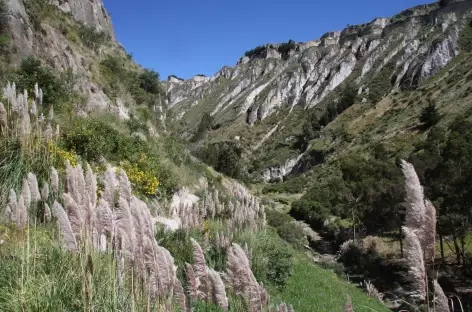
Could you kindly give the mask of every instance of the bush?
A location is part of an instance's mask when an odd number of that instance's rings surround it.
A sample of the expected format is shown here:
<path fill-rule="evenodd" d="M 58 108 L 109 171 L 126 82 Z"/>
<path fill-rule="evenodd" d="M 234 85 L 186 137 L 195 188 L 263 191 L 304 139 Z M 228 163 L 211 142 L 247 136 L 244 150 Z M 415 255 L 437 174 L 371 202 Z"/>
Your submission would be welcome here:
<path fill-rule="evenodd" d="M 84 45 L 85 46 L 91 49 L 96 50 L 108 41 L 110 40 L 110 36 L 104 32 L 98 31 L 93 27 L 86 25 L 80 22 L 78 28 L 78 33 L 79 37 Z"/>
<path fill-rule="evenodd" d="M 57 107 L 65 101 L 67 101 L 71 92 L 60 78 L 61 77 L 56 76 L 51 69 L 42 65 L 40 60 L 33 57 L 28 57 L 22 61 L 21 65 L 14 75 L 12 80 L 16 82 L 17 90 L 27 89 L 31 94 L 34 90 L 35 83 L 38 83 L 43 91 L 43 100 L 46 105 L 53 104 Z"/>
<path fill-rule="evenodd" d="M 153 70 L 150 70 L 146 69 L 138 76 L 139 84 L 140 88 L 144 90 L 145 92 L 153 94 L 158 94 L 162 93 L 162 92 L 159 81 L 159 74 Z"/>
<path fill-rule="evenodd" d="M 421 114 L 419 118 L 420 122 L 423 124 L 423 128 L 426 129 L 430 128 L 435 125 L 440 121 L 441 117 L 439 113 L 436 108 L 435 104 L 431 103 L 421 111 Z"/>
<path fill-rule="evenodd" d="M 286 193 L 297 194 L 303 191 L 303 190 L 307 185 L 307 180 L 305 177 L 301 176 L 296 176 L 298 177 L 295 177 L 279 183 L 268 185 L 262 190 L 263 194 L 274 193 Z"/>
<path fill-rule="evenodd" d="M 302 227 L 298 223 L 294 222 L 289 222 L 277 227 L 277 232 L 280 237 L 295 247 L 298 248 L 308 245 L 307 239 Z"/>
<path fill-rule="evenodd" d="M 330 260 L 328 261 L 320 261 L 319 265 L 323 268 L 323 269 L 332 271 L 337 275 L 342 278 L 346 278 L 345 269 L 344 265 L 341 263 L 336 261 Z"/>
<path fill-rule="evenodd" d="M 153 170 L 154 168 L 148 165 L 145 154 L 141 154 L 140 160 L 138 163 L 132 164 L 127 161 L 121 162 L 120 165 L 127 174 L 135 192 L 148 196 L 153 196 L 157 194 L 158 188 L 160 183 L 157 177 L 158 173 Z"/>
<path fill-rule="evenodd" d="M 271 210 L 266 210 L 266 219 L 268 224 L 275 228 L 279 236 L 294 247 L 299 248 L 308 244 L 308 242 L 303 228 L 289 215 L 285 213 L 277 211 Z"/>
<path fill-rule="evenodd" d="M 129 128 L 131 133 L 139 132 L 144 134 L 147 135 L 149 134 L 149 130 L 147 126 L 142 120 L 132 116 L 131 118 L 127 120 L 128 129 Z"/>
<path fill-rule="evenodd" d="M 209 113 L 204 113 L 199 124 L 195 134 L 191 141 L 195 142 L 203 138 L 204 135 L 209 131 L 211 131 L 213 127 L 214 119 Z"/>
<path fill-rule="evenodd" d="M 293 249 L 276 234 L 273 230 L 270 229 L 264 232 L 260 232 L 256 234 L 252 233 L 248 233 L 239 238 L 242 242 L 242 246 L 246 242 L 252 251 L 252 269 L 258 281 L 261 281 L 265 284 L 271 284 L 279 288 L 284 288 L 293 271 Z"/>
<path fill-rule="evenodd" d="M 61 138 L 60 145 L 66 150 L 75 152 L 85 160 L 89 162 L 99 162 L 102 156 L 109 161 L 121 162 L 124 169 L 130 171 L 135 177 L 133 182 L 137 190 L 142 194 L 151 195 L 155 195 L 157 187 L 159 186 L 159 193 L 166 196 L 171 194 L 177 189 L 177 182 L 175 176 L 168 167 L 163 164 L 158 157 L 158 153 L 152 145 L 142 140 L 138 137 L 122 133 L 109 124 L 110 122 L 102 118 L 98 117 L 96 118 L 77 118 L 71 121 L 69 125 L 64 126 L 65 135 Z"/>
<path fill-rule="evenodd" d="M 9 9 L 6 0 L 0 0 L 0 51 L 3 55 L 9 52 L 10 45 L 11 41 L 10 29 L 8 21 L 9 21 Z"/>
<path fill-rule="evenodd" d="M 287 282 L 287 280 L 292 274 L 293 259 L 292 258 L 292 251 L 288 248 L 280 246 L 276 249 L 275 246 L 270 246 L 274 248 L 267 249 L 267 254 L 268 259 L 267 268 L 267 278 L 279 288 L 284 288 Z"/>
<path fill-rule="evenodd" d="M 395 69 L 395 65 L 393 62 L 389 62 L 382 68 L 378 74 L 374 76 L 369 85 L 369 98 L 371 102 L 375 104 L 384 98 L 390 91 L 392 87 L 391 77 Z"/>
<path fill-rule="evenodd" d="M 317 201 L 303 199 L 293 203 L 290 212 L 291 216 L 298 220 L 305 220 L 312 228 L 317 229 L 322 229 L 324 221 L 329 217 L 330 213 L 330 207 Z"/>
<path fill-rule="evenodd" d="M 260 55 L 262 52 L 266 50 L 266 47 L 264 46 L 257 46 L 256 48 L 246 51 L 245 54 L 246 57 L 251 57 Z"/>
<path fill-rule="evenodd" d="M 138 105 L 143 104 L 152 107 L 158 98 L 163 92 L 159 82 L 159 74 L 152 70 L 137 71 L 126 68 L 124 59 L 115 56 L 109 55 L 101 61 L 101 72 L 107 81 L 110 89 L 109 96 L 116 96 L 121 87 L 133 96 Z"/>
<path fill-rule="evenodd" d="M 291 50 L 294 50 L 296 46 L 296 44 L 294 40 L 290 40 L 286 43 L 281 44 L 278 48 L 278 52 L 281 53 L 282 57 L 282 58 L 287 59 Z"/>
<path fill-rule="evenodd" d="M 461 49 L 462 50 L 468 52 L 472 52 L 472 21 L 467 25 L 465 27 L 460 34 L 459 41 L 459 45 Z"/>
<path fill-rule="evenodd" d="M 93 119 L 77 118 L 66 129 L 66 133 L 61 140 L 66 149 L 75 151 L 79 155 L 83 157 L 87 161 L 99 161 L 102 156 L 109 160 L 114 160 L 127 159 L 136 149 L 140 149 L 139 146 L 133 146 L 133 144 L 139 145 L 139 142 L 130 142 L 131 138 L 121 135 L 117 130 L 107 123 L 99 119 Z"/>
<path fill-rule="evenodd" d="M 275 228 L 277 228 L 287 223 L 293 222 L 293 218 L 289 215 L 285 213 L 274 210 L 266 210 L 266 220 L 269 225 Z"/>
<path fill-rule="evenodd" d="M 241 158 L 242 153 L 242 149 L 233 142 L 219 142 L 217 143 L 210 144 L 201 149 L 198 153 L 199 158 L 212 167 L 216 170 L 230 177 L 237 178 L 241 176 L 242 169 Z"/>

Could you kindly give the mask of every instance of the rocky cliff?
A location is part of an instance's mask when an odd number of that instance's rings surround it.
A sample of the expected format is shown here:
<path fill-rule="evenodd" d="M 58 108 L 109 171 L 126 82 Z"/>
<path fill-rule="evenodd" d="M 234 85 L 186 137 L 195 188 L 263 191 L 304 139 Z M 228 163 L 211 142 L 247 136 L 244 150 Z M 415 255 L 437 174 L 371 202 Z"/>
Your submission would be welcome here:
<path fill-rule="evenodd" d="M 168 94 L 168 103 L 175 121 L 179 121 L 182 135 L 190 135 L 204 113 L 210 113 L 222 130 L 211 134 L 209 140 L 220 140 L 233 139 L 235 132 L 250 151 L 267 145 L 269 137 L 277 137 L 277 141 L 290 140 L 290 128 L 295 128 L 289 117 L 295 111 L 312 110 L 328 99 L 332 100 L 339 94 L 339 89 L 348 85 L 356 89 L 362 101 L 375 103 L 395 89 L 413 90 L 450 63 L 460 52 L 458 45 L 459 34 L 472 15 L 472 1 L 452 1 L 441 7 L 437 4 L 419 6 L 402 12 L 391 18 L 378 18 L 367 24 L 350 26 L 341 31 L 328 32 L 319 39 L 304 43 L 268 44 L 247 53 L 234 67 L 225 66 L 213 76 L 204 79 L 170 80 L 166 83 Z M 284 176 L 295 166 L 301 155 L 293 153 L 279 157 L 275 166 L 268 168 L 263 175 L 265 181 Z M 243 122 L 251 128 L 242 126 Z M 245 133 L 252 138 L 244 137 Z"/>
<path fill-rule="evenodd" d="M 117 43 L 111 19 L 101 0 L 76 0 L 72 1 L 56 0 L 52 1 L 40 0 L 8 0 L 9 14 L 9 21 L 14 49 L 17 53 L 13 53 L 13 61 L 18 64 L 29 55 L 40 59 L 59 72 L 69 70 L 75 74 L 76 81 L 75 86 L 76 90 L 83 94 L 86 102 L 82 112 L 98 109 L 115 111 L 126 117 L 125 103 L 129 100 L 129 96 L 121 94 L 116 98 L 110 98 L 104 91 L 96 70 L 101 59 L 107 54 L 120 55 L 126 55 L 125 50 Z M 94 37 L 88 40 L 96 47 L 84 45 L 84 38 L 88 33 L 99 38 L 104 42 L 94 42 Z"/>
<path fill-rule="evenodd" d="M 298 106 L 309 108 L 318 104 L 349 77 L 361 92 L 367 92 L 369 81 L 389 63 L 393 65 L 392 75 L 395 87 L 413 88 L 423 80 L 433 75 L 446 65 L 459 53 L 457 46 L 458 33 L 464 25 L 464 20 L 471 15 L 472 1 L 455 1 L 444 8 L 438 8 L 436 4 L 419 7 L 403 12 L 392 18 L 379 18 L 367 24 L 351 26 L 341 31 L 327 33 L 318 40 L 305 43 L 297 43 L 290 49 L 285 57 L 278 51 L 281 45 L 266 45 L 264 50 L 250 57 L 244 56 L 235 67 L 224 67 L 215 76 L 205 79 L 192 79 L 185 81 L 169 81 L 167 88 L 169 93 L 169 106 L 180 112 L 179 117 L 183 117 L 189 106 L 197 105 L 209 97 L 213 97 L 211 114 L 220 119 L 232 112 L 234 117 L 244 115 L 249 124 L 265 119 L 282 107 L 292 108 Z"/>
<path fill-rule="evenodd" d="M 84 23 L 89 26 L 94 27 L 98 31 L 103 31 L 110 35 L 113 39 L 115 35 L 110 15 L 105 8 L 102 0 L 53 0 L 52 3 L 60 8 L 60 10 L 66 13 L 69 13 L 77 20 Z"/>

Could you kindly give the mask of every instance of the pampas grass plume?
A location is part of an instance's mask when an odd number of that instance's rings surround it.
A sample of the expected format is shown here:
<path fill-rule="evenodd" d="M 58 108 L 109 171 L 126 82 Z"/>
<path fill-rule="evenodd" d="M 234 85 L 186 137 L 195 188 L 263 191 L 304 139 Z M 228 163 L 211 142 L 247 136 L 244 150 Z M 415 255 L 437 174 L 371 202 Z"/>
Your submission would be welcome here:
<path fill-rule="evenodd" d="M 402 229 L 405 236 L 405 257 L 407 261 L 409 267 L 409 271 L 411 278 L 419 299 L 424 300 L 426 297 L 426 277 L 425 266 L 423 256 L 423 252 L 420 241 L 415 232 L 414 232 L 409 228 L 405 226 Z"/>
<path fill-rule="evenodd" d="M 221 277 L 219 273 L 212 269 L 209 269 L 208 272 L 211 287 L 210 292 L 212 298 L 212 302 L 223 308 L 224 312 L 228 310 L 228 299 L 226 295 L 225 286 Z"/>
<path fill-rule="evenodd" d="M 48 204 L 46 203 L 44 203 L 44 218 L 46 222 L 49 222 L 52 218 L 51 210 Z"/>
<path fill-rule="evenodd" d="M 191 242 L 193 246 L 194 250 L 194 263 L 195 261 L 194 267 L 195 275 L 198 279 L 200 283 L 199 288 L 199 298 L 205 299 L 208 294 L 209 279 L 204 254 L 202 249 L 198 242 L 191 237 Z"/>
<path fill-rule="evenodd" d="M 29 208 L 32 198 L 29 186 L 29 184 L 27 179 L 24 179 L 23 181 L 21 197 L 23 198 L 23 202 L 26 207 Z"/>
<path fill-rule="evenodd" d="M 43 185 L 42 189 L 41 190 L 41 199 L 46 202 L 49 197 L 49 185 L 46 181 Z"/>
<path fill-rule="evenodd" d="M 0 133 L 5 133 L 8 125 L 8 119 L 7 112 L 4 105 L 0 101 Z"/>
<path fill-rule="evenodd" d="M 61 205 L 56 201 L 53 203 L 54 214 L 57 219 L 64 247 L 68 249 L 73 251 L 77 250 L 77 243 L 69 220 L 66 213 Z"/>
<path fill-rule="evenodd" d="M 31 200 L 35 203 L 39 202 L 41 199 L 41 195 L 39 189 L 37 180 L 36 175 L 30 172 L 27 176 L 28 184 L 30 190 L 31 196 Z"/>

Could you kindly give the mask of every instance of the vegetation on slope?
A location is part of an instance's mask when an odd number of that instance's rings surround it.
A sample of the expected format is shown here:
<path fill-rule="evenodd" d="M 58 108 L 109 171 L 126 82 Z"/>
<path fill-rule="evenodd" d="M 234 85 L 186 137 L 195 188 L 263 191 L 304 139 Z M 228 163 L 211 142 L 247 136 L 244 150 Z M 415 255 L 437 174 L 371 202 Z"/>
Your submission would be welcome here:
<path fill-rule="evenodd" d="M 179 216 L 196 217 L 178 230 L 171 231 L 164 226 L 151 235 L 156 243 L 170 251 L 178 268 L 176 275 L 186 288 L 192 288 L 187 263 L 195 263 L 193 237 L 203 249 L 205 268 L 222 272 L 227 270 L 231 241 L 245 247 L 255 279 L 264 284 L 271 295 L 271 308 L 282 302 L 292 303 L 296 311 L 323 311 L 342 310 L 349 294 L 357 311 L 386 311 L 385 306 L 377 300 L 368 297 L 359 289 L 313 263 L 313 253 L 304 250 L 310 243 L 302 226 L 291 219 L 269 220 L 269 228 L 247 221 L 247 211 L 254 208 L 251 197 L 240 200 L 223 186 L 227 180 L 192 158 L 181 143 L 170 137 L 156 138 L 148 123 L 162 94 L 157 73 L 130 65 L 126 56 L 107 53 L 96 65 L 94 73 L 112 99 L 126 91 L 137 104 L 132 110 L 131 118 L 126 122 L 107 114 L 92 118 L 69 117 L 80 108 L 71 87 L 74 83 L 70 73 L 56 74 L 36 60 L 28 59 L 9 76 L 17 81 L 18 90 L 26 89 L 33 95 L 36 81 L 44 82 L 44 104 L 34 116 L 49 115 L 48 107 L 55 107 L 56 116 L 47 117 L 50 124 L 33 125 L 34 132 L 25 140 L 2 132 L 0 174 L 3 200 L 12 188 L 20 193 L 28 172 L 35 172 L 40 181 L 49 181 L 50 166 L 57 167 L 63 177 L 66 159 L 74 165 L 90 163 L 97 175 L 104 175 L 107 162 L 124 170 L 136 194 L 157 217 L 173 218 L 168 201 L 182 186 L 190 186 L 198 192 L 203 203 L 179 211 Z M 352 237 L 363 238 L 368 234 L 390 237 L 403 244 L 400 227 L 403 223 L 403 185 L 398 165 L 400 158 L 407 157 L 414 163 L 430 197 L 439 208 L 439 232 L 442 252 L 442 240 L 453 243 L 456 259 L 466 271 L 471 257 L 466 247 L 470 215 L 465 203 L 470 201 L 470 193 L 466 187 L 470 181 L 470 121 L 451 118 L 461 114 L 468 116 L 470 65 L 466 53 L 459 60 L 466 81 L 459 81 L 452 68 L 439 74 L 439 84 L 431 80 L 418 91 L 400 92 L 386 96 L 391 88 L 388 66 L 375 77 L 371 85 L 370 103 L 362 103 L 349 83 L 342 86 L 338 102 L 331 99 L 308 114 L 296 111 L 290 116 L 297 124 L 285 133 L 290 140 L 278 141 L 274 153 L 283 159 L 285 150 L 302 151 L 309 147 L 306 174 L 265 188 L 264 193 L 297 193 L 306 190 L 306 195 L 291 204 L 291 215 L 305 221 L 337 245 Z M 101 253 L 86 246 L 78 252 L 66 251 L 59 242 L 61 235 L 52 222 L 45 220 L 45 204 L 62 198 L 55 196 L 41 201 L 39 210 L 32 214 L 28 222 L 29 230 L 9 224 L 1 227 L 0 255 L 2 259 L 0 303 L 7 310 L 69 310 L 95 309 L 114 310 L 145 310 L 153 300 L 144 286 L 146 279 L 134 272 L 127 272 L 128 279 L 119 287 L 116 276 L 120 263 L 111 252 Z M 248 160 L 239 161 L 242 155 L 240 147 L 233 142 L 210 142 L 199 156 L 220 172 L 232 177 L 243 178 Z M 247 311 L 252 303 L 235 291 L 228 291 L 227 304 L 209 297 L 192 302 L 195 311 L 218 311 L 225 304 L 233 311 Z M 379 251 L 371 247 L 353 251 L 354 257 L 341 258 L 348 271 L 365 274 L 370 261 L 375 265 L 383 260 Z M 108 38 L 83 26 L 77 28 L 66 23 L 70 38 L 77 33 L 82 45 L 88 49 L 99 50 Z M 198 128 L 196 141 L 214 128 L 212 117 L 207 113 Z M 445 101 L 451 101 L 449 90 L 457 85 L 462 87 L 452 98 L 460 103 L 452 111 Z M 44 142 L 43 136 L 60 124 L 60 135 Z M 293 41 L 279 47 L 279 52 L 286 57 L 295 46 Z M 39 21 L 54 21 L 44 7 L 39 7 Z M 469 34 L 463 31 L 461 45 L 467 52 Z M 175 304 L 171 300 L 152 306 L 156 309 Z M 200 186 L 203 176 L 213 192 Z M 102 182 L 99 178 L 98 194 L 102 194 Z M 254 173 L 261 168 L 254 164 Z M 257 49 L 249 54 L 262 52 Z"/>

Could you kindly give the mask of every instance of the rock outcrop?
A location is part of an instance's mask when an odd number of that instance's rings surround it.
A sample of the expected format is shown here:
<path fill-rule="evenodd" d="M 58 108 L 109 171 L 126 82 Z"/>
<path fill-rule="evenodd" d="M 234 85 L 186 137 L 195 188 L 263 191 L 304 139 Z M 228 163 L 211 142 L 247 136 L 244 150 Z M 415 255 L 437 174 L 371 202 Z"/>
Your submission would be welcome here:
<path fill-rule="evenodd" d="M 90 66 L 98 60 L 103 51 L 95 51 L 87 47 L 79 48 L 77 43 L 73 44 L 67 34 L 63 30 L 53 26 L 54 23 L 44 22 L 38 19 L 37 12 L 29 12 L 28 8 L 39 8 L 46 5 L 52 6 L 44 9 L 54 10 L 54 6 L 59 7 L 52 17 L 62 14 L 67 14 L 79 22 L 93 28 L 98 32 L 106 32 L 109 36 L 109 41 L 107 49 L 115 50 L 115 53 L 124 53 L 123 48 L 117 43 L 110 16 L 104 7 L 102 0 L 56 0 L 48 2 L 44 0 L 43 4 L 33 5 L 35 0 L 8 0 L 9 14 L 9 22 L 15 50 L 19 52 L 14 54 L 13 61 L 18 64 L 24 59 L 29 56 L 40 58 L 58 71 L 72 70 L 76 78 L 75 89 L 86 97 L 86 105 L 83 109 L 89 111 L 97 109 L 114 111 L 122 117 L 127 119 L 127 111 L 123 106 L 122 99 L 111 100 L 104 92 L 100 85 L 93 78 Z"/>
<path fill-rule="evenodd" d="M 75 19 L 91 27 L 94 27 L 98 31 L 102 31 L 107 33 L 113 38 L 115 38 L 115 34 L 110 15 L 105 8 L 102 0 L 52 0 L 51 3 L 52 3 L 60 8 L 60 10 L 66 13 L 70 13 Z"/>
<path fill-rule="evenodd" d="M 313 108 L 323 102 L 341 87 L 349 85 L 366 94 L 370 92 L 387 93 L 396 88 L 415 89 L 424 81 L 438 72 L 460 53 L 458 45 L 459 34 L 472 15 L 472 0 L 449 1 L 444 7 L 437 4 L 423 5 L 404 11 L 391 18 L 378 18 L 367 24 L 349 26 L 341 31 L 328 32 L 318 39 L 305 43 L 269 44 L 241 58 L 234 68 L 226 66 L 209 79 L 178 81 L 168 81 L 165 85 L 168 92 L 168 104 L 175 119 L 182 119 L 188 134 L 188 128 L 195 129 L 200 118 L 194 114 L 211 113 L 218 125 L 230 129 L 235 122 L 242 120 L 251 126 L 258 122 L 271 121 L 267 131 L 258 138 L 264 143 L 261 139 L 284 128 L 283 119 L 294 110 Z M 278 166 L 267 169 L 263 175 L 263 180 L 274 180 L 279 179 L 289 173 L 296 163 L 296 154 Z M 384 79 L 391 84 L 390 90 L 375 90 L 378 79 Z M 277 123 L 278 127 L 274 129 L 274 118 Z"/>

